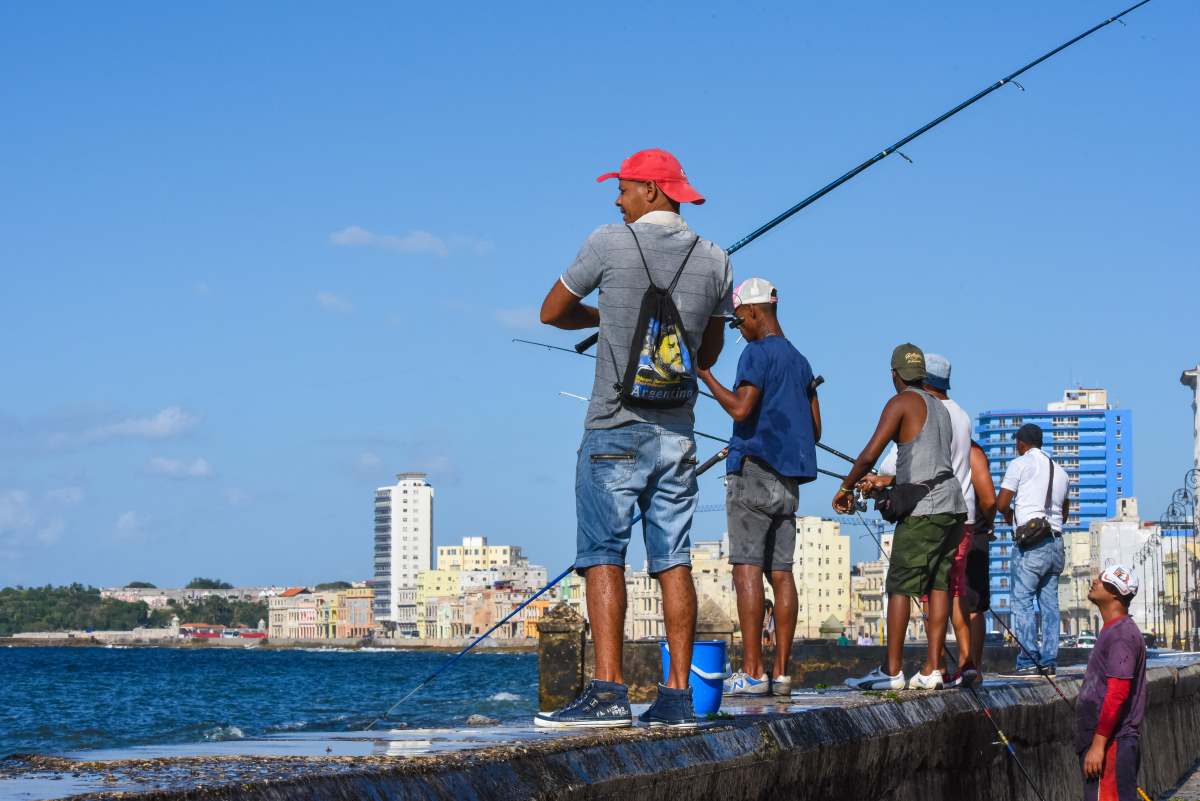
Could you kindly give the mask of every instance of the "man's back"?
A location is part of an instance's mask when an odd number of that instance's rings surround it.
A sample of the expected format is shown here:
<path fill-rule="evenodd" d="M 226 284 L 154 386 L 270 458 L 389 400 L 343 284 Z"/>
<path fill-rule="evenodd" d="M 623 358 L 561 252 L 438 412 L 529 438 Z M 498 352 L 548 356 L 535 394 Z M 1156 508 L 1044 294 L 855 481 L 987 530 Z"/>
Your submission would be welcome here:
<path fill-rule="evenodd" d="M 744 457 L 753 456 L 766 462 L 779 474 L 805 482 L 817 477 L 814 429 L 809 390 L 813 376 L 810 362 L 783 336 L 770 336 L 748 343 L 739 360 L 736 383 L 750 383 L 762 393 L 754 411 L 744 420 L 734 423 L 727 465 L 730 472 L 740 471 Z"/>
<path fill-rule="evenodd" d="M 970 460 L 972 429 L 970 416 L 952 399 L 947 398 L 939 400 L 950 416 L 952 433 L 951 452 L 951 468 L 962 490 L 967 509 L 967 523 L 972 524 L 975 520 L 976 495 L 973 487 Z M 897 446 L 893 445 L 879 467 L 879 472 L 885 475 L 896 475 Z"/>
<path fill-rule="evenodd" d="M 923 390 L 910 387 L 900 396 L 911 406 L 914 398 L 925 406 L 923 415 L 905 410 L 905 419 L 901 424 L 902 436 L 912 429 L 904 422 L 924 418 L 921 428 L 911 439 L 897 443 L 896 484 L 904 484 L 928 481 L 946 472 L 952 473 L 953 428 L 949 413 L 941 403 Z M 961 488 L 956 481 L 947 480 L 935 485 L 913 510 L 914 517 L 944 513 L 963 514 L 967 511 Z"/>
<path fill-rule="evenodd" d="M 588 237 L 571 267 L 561 276 L 565 287 L 580 298 L 598 288 L 600 324 L 595 377 L 585 427 L 596 429 L 612 428 L 632 422 L 649 422 L 667 426 L 691 427 L 694 419 L 691 405 L 670 409 L 637 408 L 622 405 L 614 385 L 621 381 L 638 321 L 642 298 L 649 284 L 639 251 L 639 244 L 656 286 L 667 289 L 697 235 L 686 228 L 678 216 L 662 212 L 651 212 L 677 224 L 664 225 L 642 222 L 601 226 Z M 691 255 L 672 295 L 686 331 L 688 347 L 695 353 L 711 316 L 731 314 L 732 275 L 727 255 L 711 241 L 701 238 Z"/>
<path fill-rule="evenodd" d="M 1000 488 L 1015 492 L 1014 525 L 1020 526 L 1035 518 L 1046 517 L 1046 491 L 1051 472 L 1051 459 L 1039 448 L 1030 448 L 1026 453 L 1013 460 L 1007 469 Z M 1054 486 L 1051 497 L 1049 520 L 1054 531 L 1062 532 L 1064 523 L 1062 511 L 1069 487 L 1069 477 L 1065 470 L 1055 464 L 1053 468 Z"/>

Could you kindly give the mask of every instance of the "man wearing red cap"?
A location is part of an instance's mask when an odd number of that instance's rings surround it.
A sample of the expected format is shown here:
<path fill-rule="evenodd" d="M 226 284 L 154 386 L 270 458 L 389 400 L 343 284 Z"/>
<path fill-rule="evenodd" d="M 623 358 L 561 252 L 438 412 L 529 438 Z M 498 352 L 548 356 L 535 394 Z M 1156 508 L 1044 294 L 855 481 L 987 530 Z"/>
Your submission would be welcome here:
<path fill-rule="evenodd" d="M 704 203 L 674 156 L 664 150 L 643 150 L 626 159 L 618 172 L 602 175 L 598 180 L 620 179 L 616 202 L 625 224 L 600 226 L 587 238 L 573 263 L 548 292 L 541 309 L 541 322 L 568 330 L 599 327 L 595 377 L 577 464 L 576 487 L 578 521 L 576 570 L 586 578 L 588 615 L 595 644 L 595 678 L 577 699 L 558 711 L 539 713 L 534 723 L 546 727 L 625 726 L 633 724 L 621 667 L 626 604 L 625 559 L 635 513 L 641 511 L 649 572 L 660 580 L 672 671 L 652 707 L 639 719 L 651 725 L 695 726 L 688 679 L 696 617 L 696 597 L 690 569 L 690 527 L 697 500 L 696 451 L 693 435 L 695 389 L 668 404 L 633 402 L 629 392 L 630 376 L 642 377 L 628 367 L 642 348 L 640 315 L 652 287 L 672 301 L 677 312 L 676 329 L 646 360 L 654 366 L 671 368 L 662 377 L 695 388 L 694 367 L 707 368 L 715 363 L 723 344 L 723 322 L 732 312 L 732 277 L 728 256 L 720 247 L 692 233 L 679 213 L 681 202 Z M 581 303 L 582 299 L 598 288 L 598 308 Z"/>

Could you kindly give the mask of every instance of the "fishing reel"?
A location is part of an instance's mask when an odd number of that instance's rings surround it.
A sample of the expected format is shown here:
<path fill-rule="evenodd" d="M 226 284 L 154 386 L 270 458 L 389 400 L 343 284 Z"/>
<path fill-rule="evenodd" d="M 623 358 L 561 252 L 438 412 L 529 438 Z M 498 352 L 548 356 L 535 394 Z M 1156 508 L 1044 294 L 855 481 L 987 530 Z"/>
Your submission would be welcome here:
<path fill-rule="evenodd" d="M 859 512 L 866 512 L 868 509 L 868 497 L 862 493 L 856 485 L 853 492 L 854 504 L 854 509 Z"/>

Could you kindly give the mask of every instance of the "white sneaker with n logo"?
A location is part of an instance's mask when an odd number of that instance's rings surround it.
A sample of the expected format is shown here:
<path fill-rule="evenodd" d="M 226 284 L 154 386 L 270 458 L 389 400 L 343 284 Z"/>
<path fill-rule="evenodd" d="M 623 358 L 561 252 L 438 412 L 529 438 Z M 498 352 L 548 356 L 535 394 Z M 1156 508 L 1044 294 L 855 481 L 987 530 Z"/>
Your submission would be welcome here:
<path fill-rule="evenodd" d="M 723 682 L 723 694 L 729 696 L 756 696 L 769 694 L 770 686 L 769 678 L 765 674 L 759 678 L 755 678 L 742 671 L 738 671 Z"/>
<path fill-rule="evenodd" d="M 845 685 L 853 689 L 862 690 L 901 690 L 905 688 L 905 678 L 902 670 L 894 675 L 887 674 L 880 668 L 876 668 L 865 676 L 858 678 L 849 678 L 845 679 Z"/>

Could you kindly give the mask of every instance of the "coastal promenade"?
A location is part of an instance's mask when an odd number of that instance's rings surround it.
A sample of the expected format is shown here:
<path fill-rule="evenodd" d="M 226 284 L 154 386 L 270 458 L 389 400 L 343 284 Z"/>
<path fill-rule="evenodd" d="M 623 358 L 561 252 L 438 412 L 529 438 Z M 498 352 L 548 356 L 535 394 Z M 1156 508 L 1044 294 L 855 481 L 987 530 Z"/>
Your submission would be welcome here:
<path fill-rule="evenodd" d="M 291 801 L 356 798 L 433 799 L 610 799 L 635 797 L 640 801 L 811 799 L 930 801 L 976 798 L 1016 801 L 1035 797 L 969 692 L 859 694 L 839 689 L 810 689 L 783 698 L 733 704 L 696 731 L 637 728 L 602 732 L 545 732 L 531 728 L 489 726 L 486 719 L 466 728 L 279 735 L 256 740 L 79 753 L 58 757 L 18 757 L 0 763 L 0 797 L 16 799 L 107 798 L 146 799 L 243 799 Z M 1046 799 L 1075 799 L 1079 793 L 1078 762 L 1072 748 L 1074 712 L 1044 680 L 1002 680 L 989 675 L 976 697 L 990 709 Z M 1200 655 L 1168 653 L 1151 658 L 1140 783 L 1156 798 L 1180 784 L 1200 754 Z M 1079 689 L 1081 667 L 1061 672 L 1058 685 L 1071 700 Z"/>

